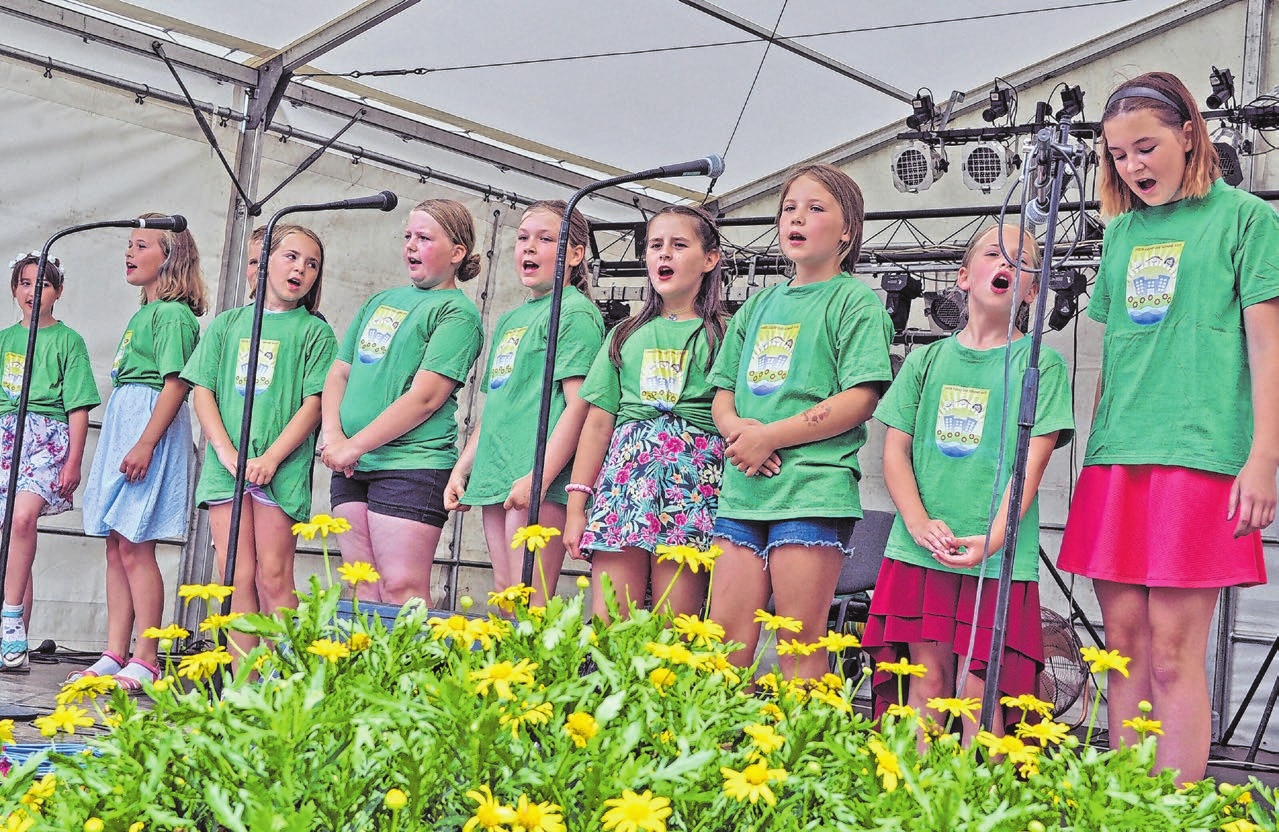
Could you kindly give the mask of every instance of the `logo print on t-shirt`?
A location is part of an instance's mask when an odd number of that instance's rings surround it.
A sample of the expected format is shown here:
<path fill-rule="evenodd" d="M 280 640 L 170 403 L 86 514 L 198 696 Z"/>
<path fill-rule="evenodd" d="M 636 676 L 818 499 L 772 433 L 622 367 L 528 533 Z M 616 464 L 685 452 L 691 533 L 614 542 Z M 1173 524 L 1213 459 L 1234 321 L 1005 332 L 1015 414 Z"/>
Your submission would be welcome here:
<path fill-rule="evenodd" d="M 756 396 L 766 396 L 778 390 L 784 383 L 788 374 L 796 341 L 801 324 L 763 324 L 759 328 L 747 370 L 747 385 Z"/>
<path fill-rule="evenodd" d="M 4 356 L 3 377 L 2 387 L 11 401 L 19 399 L 25 363 L 23 355 L 7 351 Z"/>
<path fill-rule="evenodd" d="M 389 347 L 399 328 L 407 316 L 408 311 L 385 305 L 380 305 L 371 316 L 359 341 L 357 352 L 360 362 L 364 364 L 373 364 L 383 359 L 387 354 Z"/>
<path fill-rule="evenodd" d="M 664 412 L 670 412 L 678 401 L 684 386 L 687 362 L 687 351 L 670 349 L 645 349 L 643 352 L 640 373 L 640 396 L 641 402 Z"/>
<path fill-rule="evenodd" d="M 1175 293 L 1177 277 L 1184 241 L 1133 247 L 1128 267 L 1126 285 L 1126 305 L 1130 319 L 1140 325 L 1151 325 L 1159 323 L 1165 318 Z"/>
<path fill-rule="evenodd" d="M 974 452 L 980 443 L 989 402 L 990 390 L 952 385 L 943 385 L 939 402 L 936 426 L 936 443 L 940 451 L 948 457 L 959 458 L 967 456 Z"/>
<path fill-rule="evenodd" d="M 261 340 L 260 344 L 255 384 L 255 395 L 262 393 L 270 386 L 279 355 L 280 342 L 276 340 Z M 239 345 L 236 368 L 235 385 L 237 391 L 241 396 L 245 396 L 248 373 L 249 351 L 249 339 L 245 338 L 239 340 Z"/>
<path fill-rule="evenodd" d="M 119 373 L 120 367 L 123 362 L 131 342 L 133 331 L 128 329 L 123 337 L 113 360 L 110 377 L 114 383 Z"/>
<path fill-rule="evenodd" d="M 504 386 L 511 376 L 517 350 L 522 339 L 529 327 L 520 327 L 507 330 L 496 345 L 490 374 L 489 389 L 496 390 Z"/>

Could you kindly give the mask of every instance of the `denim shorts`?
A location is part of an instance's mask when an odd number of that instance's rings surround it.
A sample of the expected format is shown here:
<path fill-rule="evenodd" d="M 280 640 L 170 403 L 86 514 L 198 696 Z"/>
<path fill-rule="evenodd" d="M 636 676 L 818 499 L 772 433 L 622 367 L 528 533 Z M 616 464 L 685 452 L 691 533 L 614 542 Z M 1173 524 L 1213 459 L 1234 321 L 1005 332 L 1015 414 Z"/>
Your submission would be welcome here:
<path fill-rule="evenodd" d="M 370 512 L 412 521 L 439 528 L 445 525 L 448 516 L 443 505 L 443 494 L 452 469 L 393 469 L 373 471 L 355 471 L 350 478 L 338 471 L 333 474 L 330 491 L 330 501 L 334 511 L 343 503 L 352 502 L 366 503 Z"/>
<path fill-rule="evenodd" d="M 795 544 L 807 546 L 829 546 L 839 549 L 845 556 L 853 554 L 848 544 L 857 518 L 849 517 L 832 518 L 820 517 L 796 518 L 770 521 L 760 520 L 746 520 L 718 517 L 712 533 L 713 537 L 723 538 L 734 544 L 749 548 L 766 563 L 772 550 L 780 545 Z"/>

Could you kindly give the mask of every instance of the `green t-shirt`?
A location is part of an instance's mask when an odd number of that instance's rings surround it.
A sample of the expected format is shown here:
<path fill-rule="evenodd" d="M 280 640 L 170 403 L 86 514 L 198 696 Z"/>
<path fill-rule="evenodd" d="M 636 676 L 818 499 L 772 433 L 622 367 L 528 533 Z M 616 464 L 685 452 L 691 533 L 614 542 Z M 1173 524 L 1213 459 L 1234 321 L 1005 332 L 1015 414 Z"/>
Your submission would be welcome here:
<path fill-rule="evenodd" d="M 1005 349 L 972 350 L 953 337 L 910 353 L 875 413 L 875 419 L 912 437 L 912 461 L 921 499 L 930 518 L 944 520 L 956 537 L 986 534 L 1001 445 L 999 417 L 1003 410 Z M 1040 378 L 1033 437 L 1060 431 L 1056 447 L 1066 445 L 1073 435 L 1073 411 L 1067 367 L 1058 352 L 1044 346 L 1039 356 Z M 1031 339 L 1025 336 L 1012 344 L 1010 383 L 1014 393 L 1004 420 L 1004 466 L 999 478 L 1000 498 L 1010 478 L 1017 437 L 1022 380 L 1029 363 Z M 1013 571 L 1014 581 L 1038 580 L 1039 510 L 1036 494 L 1021 522 Z M 980 574 L 982 568 L 954 569 L 938 563 L 928 551 L 915 543 L 898 514 L 885 551 L 887 557 L 926 568 L 971 575 Z M 999 575 L 1002 550 L 988 558 L 985 575 Z"/>
<path fill-rule="evenodd" d="M 734 317 L 708 380 L 713 386 L 733 391 L 737 415 L 769 423 L 797 415 L 838 393 L 864 383 L 887 383 L 891 378 L 888 348 L 894 331 L 883 304 L 862 282 L 845 273 L 825 281 L 801 286 L 781 283 L 751 296 Z M 774 520 L 807 517 L 860 517 L 858 450 L 866 443 L 867 430 L 864 424 L 828 439 L 780 450 L 781 473 L 773 477 L 748 477 L 726 464 L 718 514 L 733 519 Z"/>
<path fill-rule="evenodd" d="M 486 505 L 505 502 L 514 481 L 530 472 L 533 464 L 536 431 L 547 348 L 551 294 L 529 301 L 503 315 L 497 323 L 489 365 L 481 387 L 486 395 L 475 461 L 464 499 L 466 505 Z M 602 317 L 595 305 L 578 290 L 565 286 L 562 299 L 549 426 L 551 432 L 567 405 L 561 382 L 567 379 L 586 375 L 605 335 Z M 547 488 L 547 499 L 560 503 L 568 501 L 564 486 L 570 481 L 571 460 Z"/>
<path fill-rule="evenodd" d="M 300 307 L 287 312 L 265 314 L 263 319 L 248 458 L 260 457 L 283 431 L 308 396 L 320 395 L 338 344 L 330 326 Z M 182 373 L 183 380 L 213 392 L 225 429 L 235 445 L 239 442 L 245 395 L 253 305 L 225 311 L 214 319 Z M 309 518 L 311 507 L 311 478 L 315 439 L 314 432 L 281 463 L 264 491 L 290 517 L 301 522 Z M 196 501 L 205 508 L 209 501 L 231 498 L 234 486 L 234 476 L 223 467 L 209 443 L 196 492 Z"/>
<path fill-rule="evenodd" d="M 616 426 L 653 418 L 664 413 L 674 413 L 705 432 L 719 435 L 712 417 L 711 406 L 717 389 L 707 382 L 708 345 L 703 320 L 671 321 L 661 317 L 650 320 L 630 335 L 621 347 L 622 368 L 615 367 L 609 356 L 610 339 L 599 352 L 582 387 L 581 398 L 616 416 Z"/>
<path fill-rule="evenodd" d="M 1279 296 L 1279 215 L 1261 199 L 1217 181 L 1205 197 L 1123 213 L 1106 228 L 1101 265 L 1087 314 L 1106 325 L 1103 346 L 1102 391 L 1083 464 L 1158 464 L 1236 475 L 1250 452 L 1253 430 L 1250 379 L 1242 309 Z"/>
<path fill-rule="evenodd" d="M 42 415 L 67 424 L 69 412 L 81 408 L 91 408 L 101 403 L 86 345 L 81 336 L 61 321 L 37 330 L 36 352 L 29 396 L 28 412 Z M 0 353 L 3 357 L 3 388 L 5 395 L 0 397 L 0 416 L 16 412 L 23 378 L 29 330 L 21 323 L 0 331 Z"/>
<path fill-rule="evenodd" d="M 140 384 L 158 391 L 163 388 L 166 375 L 181 373 L 194 349 L 199 337 L 199 324 L 191 309 L 183 303 L 172 301 L 156 301 L 143 306 L 133 315 L 119 344 L 110 373 L 113 386 L 117 388 L 127 384 Z"/>
<path fill-rule="evenodd" d="M 339 410 L 344 435 L 353 436 L 373 421 L 411 387 L 417 371 L 431 371 L 459 382 L 444 404 L 422 424 L 360 458 L 357 468 L 362 471 L 451 468 L 457 460 L 456 428 L 457 392 L 481 350 L 483 339 L 480 316 L 475 306 L 459 289 L 425 290 L 408 285 L 379 292 L 363 305 L 347 331 L 336 358 L 350 365 L 349 379 Z"/>

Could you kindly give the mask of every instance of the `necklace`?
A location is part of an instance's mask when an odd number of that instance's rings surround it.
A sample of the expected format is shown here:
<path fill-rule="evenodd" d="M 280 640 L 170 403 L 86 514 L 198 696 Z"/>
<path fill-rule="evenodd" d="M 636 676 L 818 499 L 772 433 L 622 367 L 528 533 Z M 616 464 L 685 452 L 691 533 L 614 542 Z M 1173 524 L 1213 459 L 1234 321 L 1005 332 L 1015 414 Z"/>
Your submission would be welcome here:
<path fill-rule="evenodd" d="M 680 315 L 687 314 L 692 311 L 692 307 L 681 310 L 664 313 L 664 317 L 672 321 L 677 321 Z"/>

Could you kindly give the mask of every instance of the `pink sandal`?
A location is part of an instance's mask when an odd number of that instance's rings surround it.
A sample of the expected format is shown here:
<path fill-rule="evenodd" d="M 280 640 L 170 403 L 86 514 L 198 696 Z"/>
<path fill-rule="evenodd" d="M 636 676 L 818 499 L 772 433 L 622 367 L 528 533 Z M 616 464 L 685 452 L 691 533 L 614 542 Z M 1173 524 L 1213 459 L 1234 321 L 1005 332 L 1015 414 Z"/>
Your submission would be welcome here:
<path fill-rule="evenodd" d="M 81 670 L 69 672 L 65 682 L 70 683 L 83 678 L 112 675 L 121 671 L 127 662 L 124 658 L 109 651 L 103 651 L 102 655 L 89 667 Z"/>
<path fill-rule="evenodd" d="M 159 677 L 161 672 L 158 667 L 136 658 L 131 658 L 122 670 L 114 674 L 113 677 L 118 685 L 130 695 L 139 695 L 144 693 L 143 681 L 152 683 Z"/>

